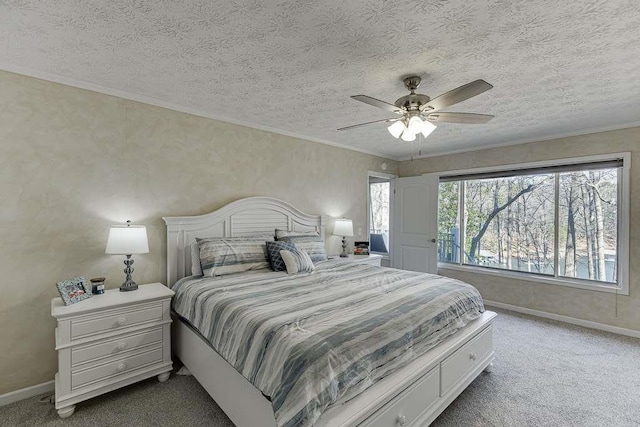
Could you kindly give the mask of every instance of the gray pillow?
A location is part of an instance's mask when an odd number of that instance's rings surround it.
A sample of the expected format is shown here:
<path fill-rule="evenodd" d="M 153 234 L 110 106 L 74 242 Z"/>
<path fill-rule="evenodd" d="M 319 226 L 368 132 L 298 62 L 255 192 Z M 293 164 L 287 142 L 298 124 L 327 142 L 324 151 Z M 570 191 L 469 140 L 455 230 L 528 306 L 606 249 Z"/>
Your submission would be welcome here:
<path fill-rule="evenodd" d="M 191 274 L 195 276 L 202 276 L 203 274 L 200 262 L 200 252 L 198 242 L 194 240 L 191 244 L 191 261 L 192 263 Z"/>
<path fill-rule="evenodd" d="M 319 233 L 315 231 L 298 231 L 278 229 L 276 227 L 275 234 L 276 240 L 281 240 L 282 238 L 289 237 L 307 236 L 308 237 L 319 237 Z"/>
<path fill-rule="evenodd" d="M 292 236 L 279 238 L 278 241 L 284 241 L 293 243 L 300 250 L 306 252 L 314 263 L 328 260 L 324 241 L 318 236 L 311 236 L 303 235 L 301 236 Z"/>
<path fill-rule="evenodd" d="M 204 276 L 218 276 L 240 272 L 269 268 L 269 263 L 267 257 L 265 241 L 274 239 L 272 234 L 259 234 L 237 237 L 222 237 L 216 238 L 196 239 L 199 249 L 200 264 Z"/>

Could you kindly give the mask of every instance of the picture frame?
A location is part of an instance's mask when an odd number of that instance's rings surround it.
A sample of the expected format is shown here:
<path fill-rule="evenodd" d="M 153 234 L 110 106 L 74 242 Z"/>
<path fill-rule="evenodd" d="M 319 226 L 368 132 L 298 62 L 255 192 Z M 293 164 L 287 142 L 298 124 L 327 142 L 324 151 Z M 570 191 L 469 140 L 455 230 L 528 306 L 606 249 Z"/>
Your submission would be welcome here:
<path fill-rule="evenodd" d="M 78 277 L 61 281 L 57 283 L 57 288 L 60 294 L 61 298 L 65 305 L 71 305 L 91 297 L 92 293 L 91 289 L 86 280 L 85 277 Z"/>

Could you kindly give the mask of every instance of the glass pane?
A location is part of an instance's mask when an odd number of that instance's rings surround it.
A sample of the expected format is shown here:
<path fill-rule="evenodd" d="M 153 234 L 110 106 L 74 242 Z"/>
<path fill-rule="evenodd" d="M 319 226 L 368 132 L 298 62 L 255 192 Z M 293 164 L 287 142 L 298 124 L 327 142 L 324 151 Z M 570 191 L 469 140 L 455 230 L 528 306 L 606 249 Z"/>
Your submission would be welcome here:
<path fill-rule="evenodd" d="M 373 252 L 384 253 L 388 253 L 389 243 L 389 220 L 390 198 L 390 182 L 385 182 L 369 183 L 370 199 L 370 234 L 370 250 Z"/>
<path fill-rule="evenodd" d="M 615 283 L 617 282 L 617 221 L 618 169 L 603 169 L 589 171 L 565 173 L 560 174 L 559 195 L 559 276 L 570 277 Z"/>
<path fill-rule="evenodd" d="M 554 275 L 554 174 L 541 174 L 535 175 L 465 181 L 465 221 L 464 263 L 502 269 Z"/>
<path fill-rule="evenodd" d="M 439 183 L 438 220 L 438 262 L 459 263 L 459 253 L 460 223 L 458 215 L 459 209 L 459 190 L 460 186 L 459 182 Z"/>

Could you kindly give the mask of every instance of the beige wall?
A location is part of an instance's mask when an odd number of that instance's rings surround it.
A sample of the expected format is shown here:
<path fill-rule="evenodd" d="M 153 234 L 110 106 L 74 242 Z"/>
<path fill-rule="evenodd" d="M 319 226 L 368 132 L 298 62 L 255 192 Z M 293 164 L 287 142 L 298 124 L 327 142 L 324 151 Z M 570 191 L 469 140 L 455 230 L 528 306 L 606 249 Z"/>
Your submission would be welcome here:
<path fill-rule="evenodd" d="M 123 279 L 122 257 L 104 254 L 109 225 L 129 219 L 148 226 L 150 254 L 136 256 L 134 279 L 139 283 L 164 280 L 166 273 L 166 240 L 162 215 L 191 215 L 209 212 L 239 198 L 262 195 L 280 198 L 309 213 L 351 217 L 354 221 L 354 229 L 365 228 L 366 212 L 366 171 L 379 171 L 383 160 L 390 165 L 388 172 L 395 172 L 395 163 L 381 158 L 177 112 L 9 73 L 0 72 L 0 253 L 2 278 L 0 285 L 0 394 L 54 379 L 57 358 L 54 349 L 54 321 L 50 316 L 50 299 L 57 295 L 56 281 L 79 275 L 107 277 L 107 288 L 117 288 Z M 340 240 L 330 234 L 332 224 L 328 224 L 328 243 L 334 254 L 339 252 Z"/>
<path fill-rule="evenodd" d="M 630 217 L 630 296 L 618 296 L 614 294 L 540 283 L 445 269 L 441 269 L 439 273 L 466 281 L 476 286 L 485 299 L 631 329 L 640 330 L 640 265 L 637 261 L 640 256 L 640 127 L 620 130 L 498 148 L 489 149 L 403 162 L 399 163 L 399 176 L 417 176 L 423 173 L 486 167 L 599 154 L 630 151 L 632 155 Z"/>

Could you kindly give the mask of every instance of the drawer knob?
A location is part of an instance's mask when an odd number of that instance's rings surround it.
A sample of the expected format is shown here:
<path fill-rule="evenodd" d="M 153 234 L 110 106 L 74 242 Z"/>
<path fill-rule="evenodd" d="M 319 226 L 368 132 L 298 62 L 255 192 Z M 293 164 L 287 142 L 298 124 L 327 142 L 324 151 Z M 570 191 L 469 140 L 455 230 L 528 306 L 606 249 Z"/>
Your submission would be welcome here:
<path fill-rule="evenodd" d="M 398 415 L 397 419 L 397 423 L 401 426 L 404 426 L 406 423 L 406 416 L 402 415 Z"/>
<path fill-rule="evenodd" d="M 124 342 L 122 342 L 118 344 L 116 348 L 119 351 L 121 351 L 125 349 L 126 347 L 126 343 Z"/>
<path fill-rule="evenodd" d="M 118 372 L 122 372 L 126 370 L 126 364 L 122 363 L 118 365 L 117 368 L 116 368 Z"/>
<path fill-rule="evenodd" d="M 473 361 L 475 361 L 477 359 L 477 355 L 474 353 L 470 353 L 469 358 Z"/>
<path fill-rule="evenodd" d="M 122 326 L 125 325 L 127 320 L 126 317 L 120 317 L 116 322 L 118 326 Z"/>

